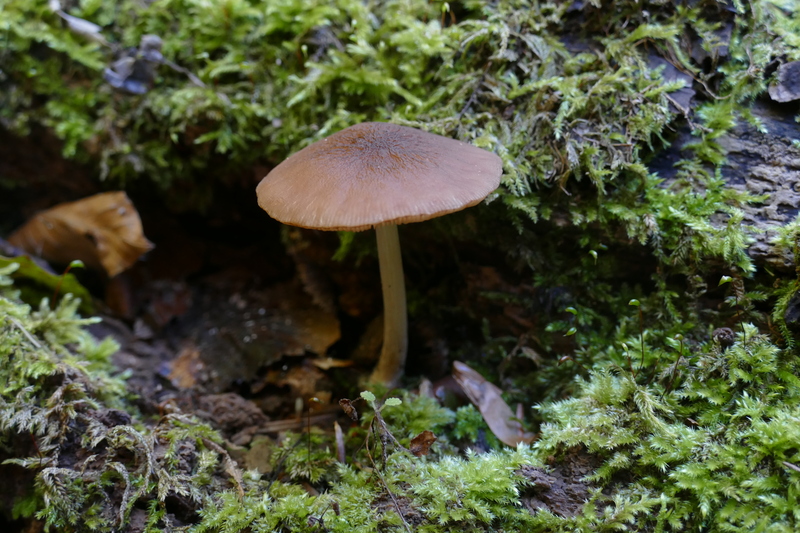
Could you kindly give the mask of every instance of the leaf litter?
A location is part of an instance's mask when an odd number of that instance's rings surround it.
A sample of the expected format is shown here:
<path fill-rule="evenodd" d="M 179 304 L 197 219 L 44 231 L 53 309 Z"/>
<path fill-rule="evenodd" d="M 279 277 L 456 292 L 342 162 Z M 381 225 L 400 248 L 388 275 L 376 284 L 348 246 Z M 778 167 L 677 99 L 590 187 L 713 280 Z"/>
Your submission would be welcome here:
<path fill-rule="evenodd" d="M 117 191 L 99 194 L 73 202 L 63 203 L 34 216 L 20 228 L 9 236 L 8 241 L 13 245 L 50 262 L 67 265 L 74 260 L 82 261 L 90 268 L 105 272 L 109 277 L 113 277 L 128 269 L 144 254 L 152 249 L 153 245 L 144 235 L 140 216 L 125 192 Z"/>

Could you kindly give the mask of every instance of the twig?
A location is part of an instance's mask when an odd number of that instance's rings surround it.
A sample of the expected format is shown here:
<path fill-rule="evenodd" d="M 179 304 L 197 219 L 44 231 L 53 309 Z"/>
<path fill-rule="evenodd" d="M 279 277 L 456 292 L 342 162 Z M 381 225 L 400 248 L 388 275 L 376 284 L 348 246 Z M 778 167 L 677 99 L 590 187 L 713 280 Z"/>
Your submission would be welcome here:
<path fill-rule="evenodd" d="M 401 445 L 397 439 L 393 435 L 389 430 L 379 410 L 374 410 L 375 419 L 378 423 L 380 427 L 382 437 L 386 436 L 385 437 L 392 442 L 399 448 L 404 451 L 409 451 L 408 449 Z M 385 459 L 386 454 L 384 438 L 381 438 L 382 445 L 384 449 L 383 454 Z"/>
<path fill-rule="evenodd" d="M 800 472 L 800 467 L 792 463 L 786 461 L 782 461 L 783 465 L 795 471 Z"/>
<path fill-rule="evenodd" d="M 36 348 L 43 349 L 43 346 L 26 330 L 22 324 L 18 322 L 15 318 L 8 316 L 7 319 L 23 333 L 26 337 Z"/>

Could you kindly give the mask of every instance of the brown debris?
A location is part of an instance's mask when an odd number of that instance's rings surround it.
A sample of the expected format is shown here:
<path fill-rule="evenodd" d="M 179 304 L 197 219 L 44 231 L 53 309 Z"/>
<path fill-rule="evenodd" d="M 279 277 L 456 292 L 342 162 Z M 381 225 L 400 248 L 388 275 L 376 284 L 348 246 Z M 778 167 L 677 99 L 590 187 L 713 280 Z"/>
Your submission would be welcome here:
<path fill-rule="evenodd" d="M 336 420 L 334 422 L 334 429 L 335 439 L 337 454 L 337 459 L 339 463 L 346 464 L 346 449 L 344 435 L 343 431 L 341 427 Z"/>
<path fill-rule="evenodd" d="M 35 216 L 8 238 L 9 242 L 31 254 L 56 263 L 67 264 L 74 260 L 81 260 L 87 267 L 105 271 L 110 278 L 131 267 L 141 255 L 153 248 L 152 243 L 145 238 L 138 213 L 125 193 L 119 191 L 98 194 L 78 201 L 60 204 Z"/>
<path fill-rule="evenodd" d="M 731 328 L 725 327 L 715 329 L 712 333 L 712 338 L 715 342 L 719 344 L 723 351 L 733 345 L 735 341 L 735 334 Z"/>
<path fill-rule="evenodd" d="M 521 500 L 524 506 L 530 511 L 546 510 L 561 517 L 572 517 L 578 515 L 581 511 L 585 502 L 589 499 L 592 485 L 583 479 L 593 472 L 593 458 L 580 451 L 572 451 L 562 458 L 561 462 L 549 469 L 525 465 L 516 472 L 529 481 L 530 487 L 523 493 Z"/>
<path fill-rule="evenodd" d="M 197 414 L 205 418 L 221 431 L 228 435 L 234 434 L 255 426 L 259 426 L 267 422 L 268 418 L 264 414 L 254 403 L 234 393 L 225 393 L 223 394 L 214 394 L 202 396 L 197 399 L 198 409 Z"/>
<path fill-rule="evenodd" d="M 296 417 L 279 420 L 275 420 L 264 423 L 257 430 L 257 434 L 274 434 L 292 430 L 291 431 L 305 430 L 308 425 L 319 427 L 323 427 L 328 426 L 334 422 L 338 414 L 338 409 L 331 406 L 324 406 L 326 407 L 317 409 L 309 415 L 301 417 Z"/>
<path fill-rule="evenodd" d="M 521 443 L 530 443 L 535 439 L 535 435 L 524 431 L 521 424 L 509 406 L 502 398 L 502 390 L 488 381 L 482 376 L 463 362 L 455 361 L 453 365 L 453 376 L 473 403 L 479 410 L 490 429 L 500 441 L 509 446 L 516 446 Z"/>
<path fill-rule="evenodd" d="M 340 327 L 337 317 L 316 307 L 295 282 L 266 289 L 226 292 L 226 285 L 216 288 L 205 288 L 194 296 L 192 308 L 175 322 L 176 335 L 186 340 L 181 347 L 182 352 L 195 369 L 199 368 L 208 379 L 205 383 L 194 374 L 194 382 L 203 384 L 208 392 L 220 392 L 229 388 L 232 383 L 239 381 L 250 384 L 255 394 L 267 385 L 290 386 L 295 393 L 304 397 L 317 391 L 316 384 L 325 376 L 313 365 L 304 365 L 302 369 L 289 368 L 264 375 L 264 371 L 286 356 L 301 356 L 307 354 L 325 355 L 329 347 L 340 338 Z M 185 374 L 173 366 L 172 374 Z M 192 356 L 193 349 L 198 350 L 198 355 Z M 195 361 L 203 362 L 200 368 Z M 185 364 L 179 360 L 175 364 Z"/>
<path fill-rule="evenodd" d="M 314 396 L 330 399 L 330 393 L 326 392 L 327 384 L 327 376 L 307 359 L 301 365 L 290 365 L 285 368 L 278 369 L 276 368 L 270 369 L 262 379 L 254 383 L 251 387 L 252 392 L 257 393 L 269 386 L 280 388 L 289 387 L 291 398 L 308 398 Z"/>
<path fill-rule="evenodd" d="M 186 389 L 194 388 L 197 384 L 207 381 L 208 377 L 205 364 L 200 358 L 200 353 L 196 346 L 192 344 L 187 344 L 181 350 L 176 358 L 172 361 L 168 377 L 175 386 L 179 388 Z"/>
<path fill-rule="evenodd" d="M 351 360 L 343 359 L 338 359 L 330 357 L 324 358 L 316 358 L 310 360 L 311 364 L 322 370 L 328 370 L 332 368 L 344 368 L 352 366 L 355 363 Z"/>
<path fill-rule="evenodd" d="M 417 457 L 428 455 L 430 452 L 430 448 L 437 438 L 431 431 L 426 430 L 411 439 L 409 450 Z"/>
<path fill-rule="evenodd" d="M 357 422 L 359 417 L 356 409 L 353 405 L 353 402 L 348 399 L 344 398 L 339 400 L 339 404 L 349 418 L 355 422 Z"/>

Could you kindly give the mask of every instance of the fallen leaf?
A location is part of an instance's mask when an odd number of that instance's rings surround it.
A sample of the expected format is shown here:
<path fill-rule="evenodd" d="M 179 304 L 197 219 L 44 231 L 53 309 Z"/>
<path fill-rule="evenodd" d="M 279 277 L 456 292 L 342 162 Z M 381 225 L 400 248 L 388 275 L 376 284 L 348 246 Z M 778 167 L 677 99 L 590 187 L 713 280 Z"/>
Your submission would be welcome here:
<path fill-rule="evenodd" d="M 350 360 L 346 360 L 329 357 L 319 358 L 311 359 L 311 363 L 318 368 L 324 370 L 328 370 L 332 368 L 340 368 L 349 367 L 353 365 L 354 361 Z"/>
<path fill-rule="evenodd" d="M 353 405 L 351 400 L 344 398 L 339 400 L 339 404 L 347 415 L 349 417 L 354 421 L 358 422 L 358 415 L 357 411 Z"/>
<path fill-rule="evenodd" d="M 430 430 L 425 430 L 411 440 L 409 450 L 417 457 L 428 455 L 430 451 L 430 446 L 438 439 Z"/>
<path fill-rule="evenodd" d="M 190 389 L 203 382 L 207 379 L 208 370 L 205 364 L 201 359 L 199 349 L 193 344 L 188 344 L 183 347 L 178 355 L 171 363 L 168 377 L 176 387 L 184 389 Z"/>
<path fill-rule="evenodd" d="M 337 421 L 334 421 L 334 430 L 337 453 L 337 459 L 339 463 L 346 464 L 346 449 L 343 431 Z"/>
<path fill-rule="evenodd" d="M 105 271 L 109 277 L 113 277 L 132 266 L 139 257 L 154 247 L 143 234 L 140 217 L 125 192 L 106 192 L 73 202 L 60 204 L 35 216 L 8 238 L 8 242 L 32 254 L 56 263 L 66 264 L 76 259 L 83 261 L 90 268 Z"/>
<path fill-rule="evenodd" d="M 473 403 L 479 410 L 490 429 L 500 441 L 510 446 L 516 446 L 521 443 L 531 443 L 535 437 L 532 433 L 524 431 L 521 424 L 511 409 L 501 396 L 502 391 L 498 387 L 491 383 L 469 366 L 456 360 L 453 364 L 453 376 Z"/>
<path fill-rule="evenodd" d="M 283 387 L 289 387 L 291 390 L 291 396 L 296 399 L 306 397 L 317 394 L 325 394 L 323 381 L 326 380 L 326 375 L 314 366 L 309 364 L 305 360 L 304 364 L 296 365 L 287 365 L 287 369 L 279 368 L 273 368 L 267 371 L 265 376 L 251 384 L 251 392 L 256 394 L 268 386 Z"/>

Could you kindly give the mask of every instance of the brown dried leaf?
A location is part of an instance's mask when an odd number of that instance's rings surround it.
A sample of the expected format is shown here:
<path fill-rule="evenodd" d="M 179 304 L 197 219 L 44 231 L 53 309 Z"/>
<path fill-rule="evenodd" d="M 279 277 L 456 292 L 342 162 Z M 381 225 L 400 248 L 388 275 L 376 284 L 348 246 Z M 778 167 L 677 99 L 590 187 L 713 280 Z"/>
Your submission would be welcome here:
<path fill-rule="evenodd" d="M 198 383 L 202 383 L 207 377 L 207 368 L 200 358 L 200 353 L 196 346 L 190 343 L 184 346 L 176 358 L 172 361 L 169 374 L 172 384 L 179 388 L 186 389 L 195 387 Z"/>
<path fill-rule="evenodd" d="M 279 387 L 290 387 L 292 396 L 296 399 L 306 397 L 316 394 L 320 394 L 325 395 L 324 387 L 325 383 L 320 383 L 326 380 L 326 376 L 319 369 L 305 361 L 304 364 L 288 366 L 285 370 L 275 368 L 268 370 L 266 375 L 260 380 L 254 384 L 253 389 L 260 389 L 267 385 L 271 385 Z"/>
<path fill-rule="evenodd" d="M 125 193 L 119 191 L 99 194 L 73 202 L 60 204 L 35 216 L 10 236 L 9 242 L 31 254 L 56 263 L 67 264 L 76 259 L 83 261 L 87 267 L 104 271 L 111 277 L 131 267 L 140 256 L 153 248 L 152 243 L 145 238 L 138 213 Z"/>
<path fill-rule="evenodd" d="M 409 449 L 414 455 L 418 457 L 426 455 L 430 452 L 430 446 L 438 439 L 430 430 L 425 430 L 411 440 Z"/>
<path fill-rule="evenodd" d="M 349 417 L 354 421 L 358 422 L 358 414 L 356 408 L 352 404 L 351 400 L 345 398 L 339 399 L 339 404 L 347 415 Z"/>
<path fill-rule="evenodd" d="M 311 363 L 318 368 L 322 370 L 328 370 L 332 368 L 339 368 L 350 367 L 355 363 L 351 360 L 338 359 L 330 357 L 326 357 L 324 358 L 319 358 L 311 359 Z"/>
<path fill-rule="evenodd" d="M 343 464 L 346 464 L 346 449 L 343 430 L 337 421 L 334 421 L 334 430 L 337 453 L 337 461 Z"/>
<path fill-rule="evenodd" d="M 455 360 L 453 364 L 453 376 L 473 403 L 478 409 L 491 430 L 500 441 L 510 446 L 516 446 L 521 443 L 531 443 L 535 437 L 532 433 L 525 432 L 509 406 L 501 397 L 502 391 L 496 386 L 485 379 L 480 374 L 464 363 Z"/>

